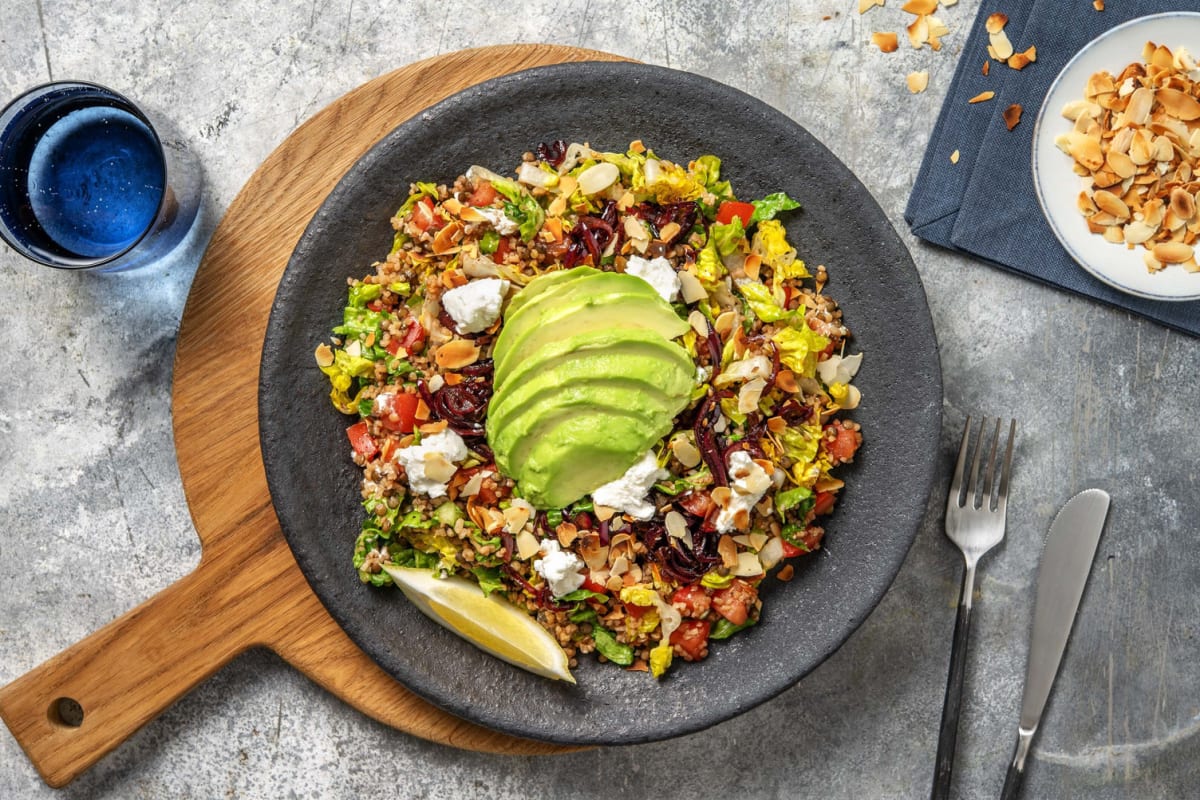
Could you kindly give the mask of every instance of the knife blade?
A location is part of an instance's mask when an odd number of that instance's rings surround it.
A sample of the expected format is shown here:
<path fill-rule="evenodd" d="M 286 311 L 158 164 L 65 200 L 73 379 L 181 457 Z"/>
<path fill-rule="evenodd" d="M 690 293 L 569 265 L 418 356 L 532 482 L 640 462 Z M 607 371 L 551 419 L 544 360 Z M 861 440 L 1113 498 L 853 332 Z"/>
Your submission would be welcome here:
<path fill-rule="evenodd" d="M 1088 489 L 1077 494 L 1066 503 L 1053 520 L 1046 538 L 1038 574 L 1031 639 L 1018 731 L 1018 741 L 1001 796 L 1003 800 L 1015 798 L 1019 791 L 1027 756 L 1060 664 L 1088 578 L 1110 504 L 1110 496 L 1100 489 Z"/>

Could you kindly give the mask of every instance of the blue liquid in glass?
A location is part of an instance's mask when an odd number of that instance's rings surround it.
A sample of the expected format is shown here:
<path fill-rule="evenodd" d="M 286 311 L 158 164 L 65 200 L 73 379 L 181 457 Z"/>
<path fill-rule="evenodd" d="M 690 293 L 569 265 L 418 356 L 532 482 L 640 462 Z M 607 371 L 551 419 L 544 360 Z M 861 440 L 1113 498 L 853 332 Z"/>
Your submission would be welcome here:
<path fill-rule="evenodd" d="M 159 145 L 150 127 L 135 115 L 119 108 L 95 106 L 75 109 L 48 127 L 33 149 L 28 168 L 28 200 L 34 216 L 47 237 L 64 250 L 84 258 L 105 258 L 121 252 L 136 242 L 155 220 L 165 187 L 165 173 Z"/>

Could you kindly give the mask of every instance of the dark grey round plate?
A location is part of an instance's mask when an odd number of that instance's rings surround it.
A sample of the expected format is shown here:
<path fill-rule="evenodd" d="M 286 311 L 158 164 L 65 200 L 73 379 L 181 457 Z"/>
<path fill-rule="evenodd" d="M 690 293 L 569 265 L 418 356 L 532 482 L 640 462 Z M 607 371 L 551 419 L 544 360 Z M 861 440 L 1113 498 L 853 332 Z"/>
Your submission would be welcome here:
<path fill-rule="evenodd" d="M 841 645 L 872 610 L 894 578 L 915 536 L 931 486 L 938 449 L 942 393 L 937 346 L 922 286 L 908 252 L 871 196 L 844 165 L 800 126 L 769 106 L 739 91 L 692 74 L 638 64 L 582 63 L 539 68 L 482 83 L 438 104 L 398 127 L 351 169 L 323 204 L 294 251 L 275 298 L 263 351 L 259 398 L 261 441 L 272 498 L 287 539 L 316 594 L 356 643 L 403 685 L 456 715 L 507 733 L 558 743 L 621 744 L 651 741 L 697 731 L 752 708 L 797 682 Z M 717 154 L 738 195 L 749 199 L 782 189 L 802 202 L 804 209 L 784 217 L 791 238 L 807 263 L 829 265 L 830 293 L 840 300 L 865 360 L 856 382 L 865 398 L 856 416 L 867 438 L 855 463 L 842 471 L 847 485 L 821 551 L 796 563 L 796 578 L 786 585 L 769 578 L 763 585 L 765 608 L 760 625 L 713 647 L 707 661 L 678 664 L 661 682 L 583 657 L 573 686 L 542 679 L 494 659 L 427 619 L 394 590 L 376 590 L 360 583 L 349 559 L 361 519 L 358 469 L 352 464 L 344 431 L 349 422 L 328 403 L 328 382 L 314 365 L 312 352 L 340 319 L 348 276 L 363 276 L 389 249 L 392 233 L 388 222 L 413 180 L 451 181 L 474 162 L 505 173 L 539 142 L 558 138 L 619 151 L 639 137 L 662 157 L 684 162 L 705 153 Z"/>

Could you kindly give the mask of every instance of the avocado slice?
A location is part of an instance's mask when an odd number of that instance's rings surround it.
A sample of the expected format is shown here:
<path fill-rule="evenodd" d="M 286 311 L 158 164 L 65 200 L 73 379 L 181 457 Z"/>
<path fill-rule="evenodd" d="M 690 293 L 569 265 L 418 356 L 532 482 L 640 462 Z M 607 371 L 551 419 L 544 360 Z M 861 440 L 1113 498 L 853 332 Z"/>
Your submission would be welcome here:
<path fill-rule="evenodd" d="M 499 425 L 503 424 L 510 413 L 523 405 L 581 381 L 596 383 L 607 380 L 633 379 L 670 396 L 687 396 L 694 386 L 693 366 L 685 350 L 660 337 L 657 342 L 647 338 L 657 336 L 652 332 L 637 331 L 647 336 L 619 342 L 608 347 L 583 350 L 543 360 L 540 351 L 529 360 L 544 365 L 527 373 L 523 364 L 516 380 L 506 382 L 493 396 L 489 404 L 488 419 Z"/>
<path fill-rule="evenodd" d="M 576 335 L 600 330 L 643 329 L 654 331 L 666 339 L 673 339 L 684 334 L 690 328 L 647 283 L 636 277 L 604 273 L 598 277 L 569 283 L 563 287 L 567 292 L 560 303 L 553 300 L 560 294 L 551 292 L 544 294 L 545 301 L 525 306 L 519 313 L 506 319 L 493 351 L 495 365 L 494 384 L 502 388 L 509 373 L 548 344 Z M 623 278 L 612 292 L 591 293 L 592 284 L 608 278 Z M 626 281 L 633 281 L 649 290 L 649 294 Z"/>
<path fill-rule="evenodd" d="M 672 420 L 687 403 L 688 394 L 668 395 L 652 383 L 635 379 L 620 379 L 582 380 L 561 388 L 535 394 L 522 403 L 514 406 L 500 419 L 488 418 L 489 443 L 498 458 L 520 469 L 525 454 L 540 437 L 547 421 L 567 415 L 606 409 L 616 409 L 642 417 L 644 425 L 653 427 L 660 419 Z"/>
<path fill-rule="evenodd" d="M 611 408 L 565 416 L 539 435 L 517 477 L 520 494 L 538 508 L 563 508 L 600 486 L 619 477 L 670 430 L 671 418 L 664 418 L 662 426 L 650 427 L 642 416 Z"/>
<path fill-rule="evenodd" d="M 514 295 L 510 301 L 505 316 L 513 315 L 524 306 L 529 304 L 548 291 L 583 278 L 600 274 L 600 270 L 585 265 L 568 270 L 560 270 L 537 277 Z"/>
<path fill-rule="evenodd" d="M 684 349 L 651 330 L 634 328 L 618 329 L 601 329 L 573 335 L 563 340 L 548 343 L 512 370 L 506 377 L 503 387 L 497 387 L 492 402 L 498 406 L 502 396 L 512 391 L 518 386 L 573 359 L 593 354 L 612 351 L 649 354 L 656 353 L 669 362 L 677 363 L 687 374 L 694 372 L 694 365 L 690 357 Z"/>

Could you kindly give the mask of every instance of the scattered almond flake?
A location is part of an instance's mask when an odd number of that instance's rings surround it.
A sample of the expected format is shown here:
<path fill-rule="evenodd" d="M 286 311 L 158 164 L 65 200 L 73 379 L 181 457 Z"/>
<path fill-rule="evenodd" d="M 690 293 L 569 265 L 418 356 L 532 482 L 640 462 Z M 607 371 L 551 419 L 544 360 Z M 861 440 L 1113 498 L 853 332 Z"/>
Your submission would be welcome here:
<path fill-rule="evenodd" d="M 955 149 L 950 156 L 950 160 L 952 164 L 957 164 L 959 160 L 960 156 L 960 151 Z"/>
<path fill-rule="evenodd" d="M 718 553 L 722 559 L 722 563 L 723 567 L 731 569 L 737 564 L 737 547 L 732 538 L 727 534 L 723 534 L 718 541 Z"/>
<path fill-rule="evenodd" d="M 919 49 L 929 41 L 929 33 L 928 18 L 924 16 L 919 16 L 906 29 L 911 46 L 915 49 Z"/>
<path fill-rule="evenodd" d="M 323 343 L 318 345 L 315 351 L 315 358 L 319 367 L 328 367 L 333 365 L 334 361 L 334 355 L 332 350 L 327 344 Z"/>
<path fill-rule="evenodd" d="M 1023 110 L 1021 104 L 1012 104 L 1004 110 L 1002 115 L 1007 128 L 1010 131 L 1014 129 L 1020 121 Z"/>
<path fill-rule="evenodd" d="M 699 465 L 702 459 L 702 455 L 698 449 L 685 437 L 681 436 L 676 438 L 671 441 L 671 446 L 672 452 L 675 457 L 685 468 L 690 469 Z"/>
<path fill-rule="evenodd" d="M 986 20 L 985 25 L 986 31 L 990 34 L 994 34 L 1002 31 L 1008 21 L 1007 15 L 1001 12 L 997 12 L 990 15 Z"/>
<path fill-rule="evenodd" d="M 1013 55 L 1014 48 L 1005 31 L 1001 30 L 989 35 L 990 51 L 994 53 L 994 58 L 1003 62 Z"/>
<path fill-rule="evenodd" d="M 938 4 L 938 0 L 908 0 L 901 8 L 902 11 L 920 16 L 932 14 L 937 8 Z"/>
<path fill-rule="evenodd" d="M 949 28 L 938 17 L 930 16 L 928 19 L 928 31 L 930 48 L 938 52 L 941 48 L 940 38 L 950 33 Z"/>
<path fill-rule="evenodd" d="M 593 510 L 597 518 L 601 523 L 609 520 L 616 514 L 616 509 L 611 507 L 606 506 L 599 504 L 594 504 Z"/>
<path fill-rule="evenodd" d="M 540 550 L 540 544 L 537 538 L 531 532 L 523 530 L 515 536 L 515 542 L 517 550 L 517 557 L 522 560 L 528 560 L 538 554 Z"/>
<path fill-rule="evenodd" d="M 695 274 L 686 270 L 679 272 L 681 298 L 685 304 L 691 304 L 707 298 L 707 292 Z M 628 219 L 634 219 L 633 215 L 625 218 Z"/>
<path fill-rule="evenodd" d="M 470 478 L 462 487 L 460 491 L 460 497 L 472 497 L 478 494 L 482 486 L 482 482 L 485 476 L 485 472 L 481 471 L 473 474 Z"/>
<path fill-rule="evenodd" d="M 890 53 L 898 50 L 898 38 L 896 33 L 892 32 L 877 32 L 872 34 L 871 40 L 883 53 Z"/>
<path fill-rule="evenodd" d="M 1025 51 L 1015 53 L 1008 58 L 1007 65 L 1016 70 L 1021 70 L 1036 60 L 1036 49 L 1032 46 Z"/>
<path fill-rule="evenodd" d="M 1101 12 L 1105 10 L 1105 4 L 1104 0 L 1093 0 L 1093 6 L 1095 10 Z"/>
<path fill-rule="evenodd" d="M 440 346 L 435 355 L 435 361 L 442 370 L 455 370 L 471 365 L 478 360 L 480 353 L 479 347 L 469 340 L 463 339 L 454 339 Z"/>
<path fill-rule="evenodd" d="M 883 7 L 885 3 L 885 0 L 859 0 L 858 5 L 858 13 L 863 14 L 874 7 Z"/>
<path fill-rule="evenodd" d="M 922 92 L 927 88 L 929 76 L 927 71 L 910 72 L 907 76 L 907 84 L 910 92 L 914 94 Z"/>
<path fill-rule="evenodd" d="M 967 101 L 970 104 L 974 104 L 988 101 L 994 98 L 995 94 L 994 91 L 988 90 L 983 92 L 982 92 Z"/>
<path fill-rule="evenodd" d="M 990 60 L 984 60 L 981 71 L 984 76 L 988 76 L 990 71 Z"/>
<path fill-rule="evenodd" d="M 783 582 L 789 582 L 794 576 L 794 566 L 789 563 L 783 566 L 776 574 L 777 579 Z"/>

